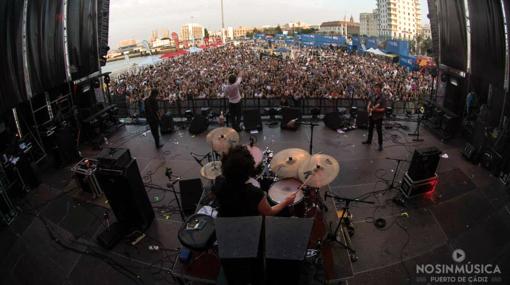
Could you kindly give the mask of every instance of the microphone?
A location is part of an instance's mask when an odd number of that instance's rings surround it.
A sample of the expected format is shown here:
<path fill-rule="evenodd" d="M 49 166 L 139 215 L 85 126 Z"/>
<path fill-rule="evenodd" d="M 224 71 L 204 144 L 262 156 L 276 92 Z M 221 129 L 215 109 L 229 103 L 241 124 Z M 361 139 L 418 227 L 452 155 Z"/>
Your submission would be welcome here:
<path fill-rule="evenodd" d="M 251 135 L 249 139 L 250 141 L 250 142 L 249 146 L 252 147 L 253 147 L 255 142 L 254 143 L 254 139 Z"/>
<path fill-rule="evenodd" d="M 168 167 L 166 167 L 165 173 L 165 177 L 166 176 L 170 179 L 173 173 L 172 169 Z"/>
<path fill-rule="evenodd" d="M 174 181 L 172 181 L 169 183 L 167 183 L 167 187 L 170 188 L 174 186 L 175 184 L 181 180 L 181 177 L 177 177 Z"/>

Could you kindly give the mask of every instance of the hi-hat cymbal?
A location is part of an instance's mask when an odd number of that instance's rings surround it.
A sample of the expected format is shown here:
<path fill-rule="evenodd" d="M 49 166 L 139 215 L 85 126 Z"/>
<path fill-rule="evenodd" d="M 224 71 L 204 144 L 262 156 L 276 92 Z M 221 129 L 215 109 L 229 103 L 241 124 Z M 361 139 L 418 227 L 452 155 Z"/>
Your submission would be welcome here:
<path fill-rule="evenodd" d="M 222 174 L 221 165 L 221 161 L 212 161 L 203 166 L 200 171 L 202 177 L 207 178 L 205 179 L 213 180 L 215 179 Z"/>
<path fill-rule="evenodd" d="M 282 178 L 299 178 L 298 172 L 299 168 L 302 164 L 310 159 L 310 156 L 307 151 L 297 148 L 291 148 L 280 151 L 273 158 L 271 162 L 271 170 L 275 173 L 277 177 Z"/>
<path fill-rule="evenodd" d="M 206 138 L 207 142 L 212 145 L 213 150 L 221 154 L 228 153 L 229 148 L 239 143 L 239 136 L 238 132 L 231 128 L 222 127 L 220 128 L 216 128 L 209 132 Z"/>
<path fill-rule="evenodd" d="M 319 188 L 325 186 L 329 184 L 338 176 L 340 168 L 339 164 L 337 160 L 331 156 L 324 154 L 316 154 L 311 156 L 309 160 L 303 163 L 299 169 L 299 178 L 307 185 L 313 187 Z M 311 176 L 308 181 L 306 181 L 310 174 Z"/>

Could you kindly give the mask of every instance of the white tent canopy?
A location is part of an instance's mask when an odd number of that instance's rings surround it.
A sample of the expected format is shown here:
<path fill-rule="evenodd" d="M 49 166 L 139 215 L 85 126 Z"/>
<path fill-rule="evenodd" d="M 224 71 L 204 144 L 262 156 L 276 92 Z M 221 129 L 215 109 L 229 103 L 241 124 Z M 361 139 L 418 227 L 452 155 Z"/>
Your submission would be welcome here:
<path fill-rule="evenodd" d="M 378 49 L 371 48 L 367 50 L 366 51 L 366 52 L 377 55 L 386 56 L 387 56 L 387 54 Z"/>

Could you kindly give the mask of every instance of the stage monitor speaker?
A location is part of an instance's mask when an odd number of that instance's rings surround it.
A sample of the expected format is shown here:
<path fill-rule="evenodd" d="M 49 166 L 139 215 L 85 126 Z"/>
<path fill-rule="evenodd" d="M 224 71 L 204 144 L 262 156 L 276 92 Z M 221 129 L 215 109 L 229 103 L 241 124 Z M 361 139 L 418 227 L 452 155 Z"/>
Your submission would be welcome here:
<path fill-rule="evenodd" d="M 129 149 L 125 148 L 104 148 L 97 156 L 98 163 L 100 168 L 122 170 L 131 162 L 132 158 Z"/>
<path fill-rule="evenodd" d="M 301 284 L 297 272 L 302 272 L 301 268 L 303 265 L 313 224 L 313 219 L 309 218 L 300 219 L 281 217 L 273 217 L 267 216 L 265 222 L 265 241 L 266 275 L 267 284 Z"/>
<path fill-rule="evenodd" d="M 152 205 L 149 199 L 135 159 L 131 159 L 122 169 L 105 168 L 99 159 L 96 177 L 100 186 L 106 197 L 110 206 L 114 213 L 118 223 L 123 230 L 124 235 L 135 230 L 144 231 L 150 226 L 155 216 L 153 210 Z"/>
<path fill-rule="evenodd" d="M 432 177 L 426 179 L 420 180 L 412 180 L 408 173 L 406 173 L 402 181 L 401 188 L 400 187 L 401 192 L 406 198 L 410 198 L 418 195 L 434 191 L 437 185 L 438 181 L 438 177 L 435 173 Z"/>
<path fill-rule="evenodd" d="M 302 115 L 300 109 L 296 108 L 285 107 L 281 109 L 281 117 L 282 115 L 281 123 L 281 127 L 282 129 L 295 130 L 299 127 L 299 122 L 296 122 L 300 120 L 301 120 Z M 297 120 L 294 124 L 288 124 L 293 120 Z"/>
<path fill-rule="evenodd" d="M 368 128 L 369 123 L 369 119 L 368 112 L 365 110 L 358 110 L 357 113 L 356 124 L 358 128 L 364 129 Z"/>
<path fill-rule="evenodd" d="M 215 219 L 216 236 L 218 243 L 218 253 L 228 284 L 263 284 L 263 271 L 262 244 L 260 241 L 263 221 L 261 216 L 253 216 L 251 217 L 220 218 Z"/>
<path fill-rule="evenodd" d="M 261 131 L 263 127 L 262 122 L 260 111 L 259 109 L 247 109 L 243 111 L 243 122 L 245 130 L 248 131 L 256 130 Z"/>
<path fill-rule="evenodd" d="M 174 123 L 172 114 L 170 112 L 166 112 L 162 117 L 160 124 L 161 132 L 162 134 L 166 134 L 170 133 L 174 131 Z"/>
<path fill-rule="evenodd" d="M 327 114 L 326 114 L 323 120 L 326 126 L 327 127 L 331 129 L 337 131 L 335 130 L 341 129 L 345 127 L 345 123 L 342 117 L 340 112 L 332 112 Z"/>
<path fill-rule="evenodd" d="M 198 204 L 202 196 L 203 190 L 202 182 L 200 178 L 196 179 L 180 180 L 179 183 L 179 190 L 181 198 L 182 208 L 185 216 L 189 216 L 195 213 Z"/>
<path fill-rule="evenodd" d="M 418 181 L 434 177 L 439 163 L 441 151 L 435 147 L 428 147 L 424 148 L 416 149 L 413 155 L 408 171 L 409 177 L 414 181 Z"/>
<path fill-rule="evenodd" d="M 192 135 L 196 135 L 200 134 L 204 132 L 208 129 L 209 124 L 209 120 L 205 117 L 201 115 L 195 115 L 190 124 L 189 131 Z"/>

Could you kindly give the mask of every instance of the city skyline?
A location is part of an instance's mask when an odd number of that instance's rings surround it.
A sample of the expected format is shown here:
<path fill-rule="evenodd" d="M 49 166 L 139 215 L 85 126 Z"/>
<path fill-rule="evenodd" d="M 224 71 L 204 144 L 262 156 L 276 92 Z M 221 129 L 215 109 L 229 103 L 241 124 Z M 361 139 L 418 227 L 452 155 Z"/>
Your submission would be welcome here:
<path fill-rule="evenodd" d="M 109 44 L 112 49 L 117 48 L 119 41 L 127 39 L 134 39 L 138 41 L 149 39 L 153 30 L 168 29 L 172 32 L 179 32 L 182 25 L 192 22 L 200 23 L 211 32 L 221 29 L 221 17 L 220 0 L 199 0 L 186 2 L 170 0 L 111 0 Z M 237 27 L 242 26 L 258 27 L 266 25 L 274 25 L 300 21 L 310 24 L 319 24 L 324 21 L 341 20 L 345 17 L 349 18 L 352 16 L 359 23 L 359 14 L 363 12 L 370 12 L 376 8 L 376 0 L 360 0 L 356 1 L 348 0 L 298 0 L 292 1 L 274 0 L 270 1 L 264 0 L 255 1 L 239 0 L 224 0 L 225 20 L 225 26 Z M 420 0 L 422 11 L 422 23 L 428 23 L 427 15 L 428 9 L 426 0 Z"/>

